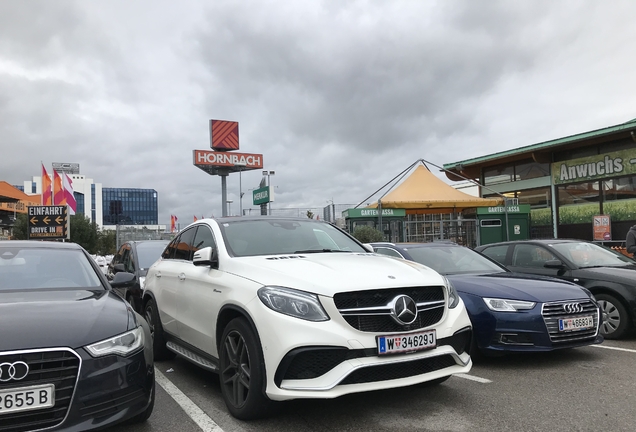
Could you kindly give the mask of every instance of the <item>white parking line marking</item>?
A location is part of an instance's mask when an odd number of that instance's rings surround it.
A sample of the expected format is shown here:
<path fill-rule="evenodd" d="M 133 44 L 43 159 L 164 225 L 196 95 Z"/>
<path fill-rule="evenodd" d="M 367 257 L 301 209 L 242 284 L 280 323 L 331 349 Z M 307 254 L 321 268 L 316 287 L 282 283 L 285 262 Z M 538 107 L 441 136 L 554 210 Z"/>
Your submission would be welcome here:
<path fill-rule="evenodd" d="M 202 410 L 180 390 L 155 367 L 155 377 L 156 381 L 180 406 L 189 417 L 205 432 L 223 432 L 223 430 Z"/>
<path fill-rule="evenodd" d="M 456 374 L 452 376 L 466 379 L 471 380 L 482 383 L 491 383 L 492 381 L 487 379 L 470 375 L 466 374 Z"/>
<path fill-rule="evenodd" d="M 636 350 L 623 348 L 613 347 L 609 346 L 597 345 L 590 345 L 594 347 L 607 349 L 621 351 L 633 353 L 636 353 Z"/>

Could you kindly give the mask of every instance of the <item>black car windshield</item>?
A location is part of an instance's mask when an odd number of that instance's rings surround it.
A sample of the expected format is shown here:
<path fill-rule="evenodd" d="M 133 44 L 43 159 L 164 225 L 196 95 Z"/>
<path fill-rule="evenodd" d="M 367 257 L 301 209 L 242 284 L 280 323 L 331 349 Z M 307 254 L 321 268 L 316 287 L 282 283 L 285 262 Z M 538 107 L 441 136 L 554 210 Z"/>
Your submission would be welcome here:
<path fill-rule="evenodd" d="M 445 275 L 468 273 L 473 274 L 495 273 L 506 272 L 508 270 L 469 248 L 460 246 L 452 246 L 410 247 L 405 248 L 412 258 L 415 261 L 430 267 L 439 273 Z"/>
<path fill-rule="evenodd" d="M 367 252 L 364 248 L 346 234 L 329 224 L 310 221 L 277 219 L 267 220 L 242 220 L 221 222 L 221 228 L 228 251 L 232 256 L 239 257 L 256 256 L 261 255 L 325 253 L 338 252 Z"/>
<path fill-rule="evenodd" d="M 86 255 L 81 250 L 42 248 L 23 248 L 7 246 L 8 247 L 0 247 L 0 291 L 7 290 L 65 288 L 100 289 L 105 289 Z"/>
<path fill-rule="evenodd" d="M 160 258 L 162 253 L 166 247 L 169 242 L 167 241 L 149 241 L 137 243 L 136 247 L 139 263 L 139 269 L 147 269 Z"/>
<path fill-rule="evenodd" d="M 632 264 L 633 265 L 634 261 L 620 254 L 593 243 L 583 242 L 566 242 L 562 243 L 554 243 L 549 245 L 555 250 L 568 259 L 576 266 L 580 268 L 589 267 L 604 267 L 608 266 L 615 267 L 620 267 Z"/>

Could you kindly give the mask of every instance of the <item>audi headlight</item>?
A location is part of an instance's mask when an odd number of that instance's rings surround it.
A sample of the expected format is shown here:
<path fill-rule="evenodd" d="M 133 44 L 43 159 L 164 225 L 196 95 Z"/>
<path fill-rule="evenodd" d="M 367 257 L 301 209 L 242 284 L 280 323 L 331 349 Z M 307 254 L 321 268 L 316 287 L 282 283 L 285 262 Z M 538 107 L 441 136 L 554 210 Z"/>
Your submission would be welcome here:
<path fill-rule="evenodd" d="M 530 310 L 535 306 L 535 302 L 516 300 L 507 299 L 487 298 L 482 298 L 490 310 L 501 312 L 516 312 L 520 310 Z"/>
<path fill-rule="evenodd" d="M 140 349 L 144 344 L 144 333 L 141 326 L 135 329 L 111 338 L 86 346 L 86 350 L 94 357 L 99 357 L 114 354 L 124 356 L 126 356 Z"/>
<path fill-rule="evenodd" d="M 271 286 L 266 286 L 258 290 L 258 298 L 269 308 L 277 312 L 294 317 L 310 321 L 328 321 L 329 317 L 323 308 L 317 296 L 305 292 L 283 287 Z"/>
<path fill-rule="evenodd" d="M 459 296 L 456 290 L 450 281 L 445 276 L 444 278 L 443 276 L 445 285 L 448 291 L 448 307 L 451 309 L 456 307 L 459 303 Z"/>

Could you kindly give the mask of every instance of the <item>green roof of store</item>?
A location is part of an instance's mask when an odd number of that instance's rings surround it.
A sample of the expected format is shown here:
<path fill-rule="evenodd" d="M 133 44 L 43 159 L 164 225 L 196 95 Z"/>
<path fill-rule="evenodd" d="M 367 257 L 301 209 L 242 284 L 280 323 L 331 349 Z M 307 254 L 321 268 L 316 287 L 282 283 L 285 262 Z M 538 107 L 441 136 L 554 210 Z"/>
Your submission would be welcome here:
<path fill-rule="evenodd" d="M 636 118 L 625 123 L 561 138 L 521 147 L 484 156 L 446 164 L 442 165 L 446 169 L 451 169 L 455 168 L 459 165 L 465 165 L 476 164 L 485 162 L 503 157 L 545 149 L 586 139 L 600 137 L 624 130 L 636 129 Z"/>

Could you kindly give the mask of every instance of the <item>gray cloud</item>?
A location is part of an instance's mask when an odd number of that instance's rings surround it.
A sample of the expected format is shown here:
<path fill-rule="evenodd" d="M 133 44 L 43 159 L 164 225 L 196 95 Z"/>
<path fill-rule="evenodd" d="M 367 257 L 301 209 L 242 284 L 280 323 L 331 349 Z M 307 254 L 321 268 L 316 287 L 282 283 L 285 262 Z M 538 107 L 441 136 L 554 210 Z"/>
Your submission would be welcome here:
<path fill-rule="evenodd" d="M 636 33 L 631 23 L 636 4 L 627 0 L 605 4 L 590 1 L 480 2 L 336 1 L 294 2 L 274 1 L 151 1 L 8 1 L 0 2 L 0 178 L 18 184 L 39 172 L 39 162 L 79 162 L 83 173 L 107 187 L 153 188 L 159 192 L 160 222 L 167 223 L 172 213 L 185 222 L 195 215 L 220 215 L 220 178 L 209 176 L 192 165 L 192 150 L 209 148 L 208 121 L 213 118 L 240 121 L 241 152 L 264 153 L 265 169 L 275 170 L 276 202 L 272 207 L 317 208 L 331 202 L 358 203 L 420 157 L 443 164 L 618 123 L 636 117 L 632 101 L 636 86 L 630 74 L 636 64 L 630 49 Z M 244 207 L 250 207 L 250 190 L 259 184 L 260 171 L 243 172 Z M 228 193 L 238 211 L 238 174 L 228 178 Z"/>

